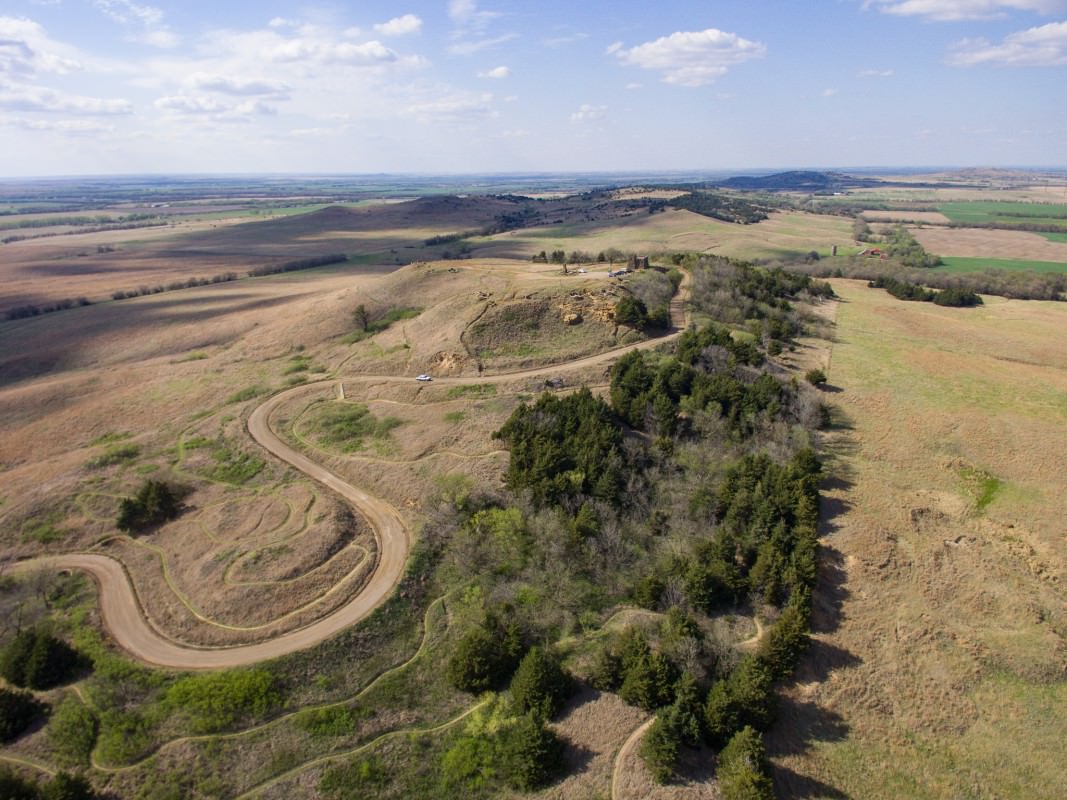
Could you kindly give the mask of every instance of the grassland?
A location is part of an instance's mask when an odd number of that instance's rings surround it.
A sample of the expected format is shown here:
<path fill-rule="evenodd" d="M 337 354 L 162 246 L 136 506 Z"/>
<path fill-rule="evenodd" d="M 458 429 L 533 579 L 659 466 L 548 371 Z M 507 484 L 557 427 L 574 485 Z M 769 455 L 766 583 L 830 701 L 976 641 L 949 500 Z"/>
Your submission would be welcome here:
<path fill-rule="evenodd" d="M 428 217 L 385 209 L 322 209 L 277 220 L 229 225 L 252 211 L 218 210 L 223 218 L 138 234 L 112 275 L 102 272 L 112 254 L 66 255 L 98 289 L 135 263 L 181 272 L 194 264 L 259 263 L 274 250 L 303 255 L 311 247 L 358 253 L 347 265 L 96 305 L 0 325 L 0 541 L 8 557 L 94 548 L 122 560 L 154 625 L 176 639 L 206 646 L 258 640 L 303 624 L 343 598 L 375 551 L 368 530 L 343 526 L 329 497 L 250 445 L 244 424 L 264 396 L 308 374 L 365 378 L 321 385 L 279 411 L 279 426 L 348 481 L 392 502 L 412 525 L 433 536 L 439 475 L 461 475 L 489 490 L 499 486 L 506 458 L 489 436 L 542 382 L 484 383 L 478 367 L 553 362 L 619 343 L 613 324 L 593 314 L 619 287 L 598 268 L 580 276 L 528 261 L 540 249 L 702 251 L 750 259 L 853 252 L 850 219 L 783 212 L 758 225 L 735 226 L 678 211 L 534 228 L 469 239 L 476 259 L 396 267 L 395 261 L 437 254 L 422 239 L 475 225 L 447 209 Z M 797 682 L 790 685 L 770 747 L 783 796 L 1042 798 L 1067 781 L 1062 759 L 1067 703 L 1063 671 L 1065 550 L 1062 476 L 1067 473 L 1067 304 L 989 300 L 981 309 L 956 310 L 901 303 L 858 282 L 836 281 L 843 298 L 828 390 L 837 426 L 826 443 L 832 458 L 814 646 Z M 131 767 L 93 775 L 122 797 L 234 796 L 268 782 L 266 797 L 313 796 L 319 776 L 358 757 L 377 758 L 402 787 L 423 785 L 406 773 L 426 772 L 478 701 L 454 693 L 439 669 L 469 608 L 465 591 L 439 599 L 428 593 L 425 557 L 416 549 L 408 582 L 374 617 L 330 643 L 262 667 L 276 683 L 203 739 L 180 739 L 206 727 L 202 715 L 178 713 L 171 690 L 186 678 L 130 663 L 106 644 L 91 582 L 74 575 L 0 591 L 0 617 L 49 618 L 94 660 L 95 673 L 50 699 L 89 710 L 101 730 L 96 748 L 79 748 L 76 766 Z M 572 776 L 543 795 L 585 798 L 605 792 L 615 753 L 642 715 L 613 696 L 587 693 L 556 724 L 574 743 Z M 114 535 L 115 507 L 149 472 L 191 487 L 182 519 L 138 540 Z M 1032 256 L 1018 245 L 1064 248 L 1061 238 L 976 230 L 1016 263 Z M 49 740 L 50 722 L 3 752 L 51 763 L 63 757 Z M 357 304 L 383 320 L 392 309 L 426 309 L 348 341 Z M 825 351 L 805 343 L 792 363 L 823 367 Z M 563 327 L 561 305 L 577 303 L 588 313 L 580 326 Z M 705 783 L 662 789 L 664 798 L 715 792 Z M 318 419 L 316 404 L 339 406 L 337 389 L 353 413 Z M 468 384 L 415 383 L 419 372 L 464 378 Z M 59 271 L 32 274 L 54 289 L 70 277 Z M 532 583 L 513 597 L 522 604 L 544 589 Z M 322 441 L 326 422 L 335 423 L 338 441 Z M 374 380 L 382 374 L 410 376 L 401 383 Z M 581 377 L 603 383 L 603 365 Z M 37 256 L 61 252 L 42 239 Z M 588 645 L 579 626 L 570 647 Z"/>
<path fill-rule="evenodd" d="M 838 458 L 839 483 L 829 504 L 838 514 L 825 526 L 822 600 L 816 613 L 817 640 L 770 744 L 778 766 L 777 785 L 784 796 L 1053 798 L 1067 781 L 1061 750 L 1067 731 L 1067 691 L 1062 656 L 1067 627 L 1061 587 L 1067 572 L 1067 547 L 1060 533 L 1067 503 L 1058 485 L 1067 464 L 1067 351 L 1057 344 L 1067 321 L 1067 307 L 1050 302 L 994 301 L 973 312 L 899 303 L 856 282 L 836 281 L 835 288 L 843 297 L 829 377 L 836 388 L 838 431 L 829 445 Z"/>
<path fill-rule="evenodd" d="M 828 257 L 835 243 L 842 255 L 859 252 L 852 239 L 851 222 L 848 218 L 790 212 L 772 214 L 769 219 L 756 225 L 741 225 L 723 222 L 680 210 L 670 210 L 656 215 L 635 214 L 608 225 L 596 222 L 549 226 L 511 232 L 469 240 L 478 257 L 529 258 L 543 250 L 585 251 L 593 254 L 614 247 L 627 252 L 648 253 L 699 252 L 751 260 L 801 257 L 812 251 Z"/>
<path fill-rule="evenodd" d="M 956 273 L 966 273 L 982 271 L 988 269 L 1015 271 L 1025 271 L 1059 273 L 1067 273 L 1067 262 L 1057 262 L 1035 261 L 1019 259 L 980 258 L 952 257 L 942 257 L 945 266 L 936 268 L 940 271 Z"/>

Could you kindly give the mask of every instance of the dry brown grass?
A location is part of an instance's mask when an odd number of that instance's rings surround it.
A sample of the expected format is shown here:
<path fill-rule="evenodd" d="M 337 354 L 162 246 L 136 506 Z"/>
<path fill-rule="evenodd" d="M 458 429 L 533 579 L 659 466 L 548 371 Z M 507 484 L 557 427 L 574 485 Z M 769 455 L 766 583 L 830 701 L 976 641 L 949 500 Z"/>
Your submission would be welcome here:
<path fill-rule="evenodd" d="M 1067 779 L 1061 756 L 1067 716 L 1065 581 L 1067 553 L 1061 530 L 1067 507 L 1060 480 L 1067 470 L 1067 352 L 1060 346 L 1067 310 L 1062 304 L 992 300 L 974 312 L 899 302 L 858 282 L 834 281 L 843 299 L 829 377 L 842 426 L 828 442 L 836 461 L 830 492 L 812 652 L 802 665 L 769 743 L 783 796 L 1056 798 Z M 990 494 L 986 476 L 1001 482 Z"/>
<path fill-rule="evenodd" d="M 1067 263 L 1067 244 L 1053 242 L 1036 233 L 1020 231 L 992 230 L 969 228 L 944 229 L 940 228 L 915 228 L 910 231 L 926 250 L 941 256 L 954 257 L 967 257 L 1041 261 Z"/>

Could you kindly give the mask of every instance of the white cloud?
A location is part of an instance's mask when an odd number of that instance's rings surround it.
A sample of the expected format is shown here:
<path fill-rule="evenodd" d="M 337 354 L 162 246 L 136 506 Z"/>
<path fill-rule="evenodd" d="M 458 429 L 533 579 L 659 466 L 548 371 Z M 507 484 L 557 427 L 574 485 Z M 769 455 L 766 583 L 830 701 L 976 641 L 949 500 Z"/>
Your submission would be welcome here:
<path fill-rule="evenodd" d="M 324 63 L 338 63 L 359 66 L 371 66 L 391 63 L 398 61 L 398 55 L 378 41 L 374 40 L 359 44 L 348 42 L 338 42 L 304 36 L 285 40 L 272 47 L 267 55 L 271 61 L 283 63 L 301 61 L 318 61 Z"/>
<path fill-rule="evenodd" d="M 839 90 L 835 88 L 828 88 L 821 91 L 821 96 L 825 98 L 833 97 L 839 93 Z"/>
<path fill-rule="evenodd" d="M 448 47 L 448 53 L 455 55 L 471 55 L 481 51 L 495 47 L 517 38 L 517 34 L 509 33 L 495 37 L 459 42 Z"/>
<path fill-rule="evenodd" d="M 605 117 L 607 110 L 607 105 L 594 106 L 589 104 L 582 104 L 578 111 L 571 114 L 570 118 L 572 123 L 590 122 L 601 120 Z"/>
<path fill-rule="evenodd" d="M 418 16 L 409 13 L 402 16 L 391 19 L 387 22 L 374 25 L 374 31 L 383 36 L 398 36 L 416 33 L 421 29 L 423 22 Z"/>
<path fill-rule="evenodd" d="M 492 69 L 478 73 L 476 77 L 490 79 L 504 79 L 510 76 L 510 69 L 506 66 L 499 66 Z"/>
<path fill-rule="evenodd" d="M 0 90 L 0 109 L 13 111 L 77 113 L 87 115 L 123 115 L 132 113 L 133 107 L 129 101 L 122 99 L 104 99 L 74 95 L 44 87 L 32 86 L 22 86 Z"/>
<path fill-rule="evenodd" d="M 227 77 L 222 75 L 199 72 L 190 76 L 186 83 L 192 88 L 239 96 L 285 96 L 288 92 L 290 87 L 283 83 L 261 80 L 250 80 Z"/>
<path fill-rule="evenodd" d="M 661 72 L 666 83 L 689 87 L 697 87 L 709 84 L 726 73 L 729 67 L 762 56 L 766 53 L 766 46 L 714 28 L 696 32 L 679 32 L 627 49 L 619 45 L 613 45 L 607 49 L 624 63 Z"/>
<path fill-rule="evenodd" d="M 890 69 L 884 70 L 867 69 L 858 73 L 858 77 L 862 78 L 877 77 L 887 78 L 894 76 L 894 70 Z"/>
<path fill-rule="evenodd" d="M 1032 28 L 1008 35 L 1001 43 L 995 44 L 983 39 L 965 39 L 952 45 L 952 51 L 947 60 L 950 65 L 968 67 L 986 64 L 1009 66 L 1047 67 L 1067 64 L 1067 21 Z"/>
<path fill-rule="evenodd" d="M 32 119 L 13 117 L 0 121 L 0 125 L 34 131 L 47 131 L 56 132 L 66 135 L 91 135 L 114 132 L 114 126 L 93 120 L 69 120 Z"/>
<path fill-rule="evenodd" d="M 478 95 L 460 92 L 456 92 L 445 96 L 411 104 L 406 112 L 424 122 L 460 122 L 498 116 L 492 107 L 493 95 L 488 93 Z"/>
<path fill-rule="evenodd" d="M 457 26 L 478 31 L 484 30 L 492 20 L 500 16 L 499 12 L 478 10 L 476 0 L 450 0 L 448 9 L 450 17 Z"/>
<path fill-rule="evenodd" d="M 555 49 L 566 45 L 575 43 L 590 38 L 588 33 L 579 32 L 571 34 L 542 39 L 541 43 L 543 46 Z"/>
<path fill-rule="evenodd" d="M 643 88 L 643 84 L 636 82 L 631 82 L 626 85 L 625 88 L 630 91 L 634 91 L 639 90 Z"/>
<path fill-rule="evenodd" d="M 170 48 L 176 46 L 181 40 L 163 22 L 163 11 L 157 7 L 137 4 L 129 0 L 94 0 L 94 5 L 110 18 L 122 25 L 129 27 L 140 27 L 142 32 L 129 35 L 130 40 L 162 48 Z"/>
<path fill-rule="evenodd" d="M 920 16 L 937 21 L 953 21 L 995 18 L 1005 16 L 1005 11 L 1025 11 L 1046 14 L 1058 13 L 1067 9 L 1067 0 L 866 0 L 864 7 L 876 7 L 883 13 L 905 16 Z"/>
<path fill-rule="evenodd" d="M 211 97 L 191 95 L 175 95 L 158 98 L 154 104 L 155 108 L 173 115 L 209 118 L 214 121 L 229 121 L 244 120 L 250 117 L 260 115 L 274 115 L 278 110 L 259 99 L 250 99 L 237 104 L 230 104 Z"/>
<path fill-rule="evenodd" d="M 4 16 L 0 16 L 0 75 L 15 75 L 32 76 L 42 72 L 67 73 L 81 69 L 81 64 L 71 56 L 71 49 L 50 40 L 42 26 L 30 19 Z"/>

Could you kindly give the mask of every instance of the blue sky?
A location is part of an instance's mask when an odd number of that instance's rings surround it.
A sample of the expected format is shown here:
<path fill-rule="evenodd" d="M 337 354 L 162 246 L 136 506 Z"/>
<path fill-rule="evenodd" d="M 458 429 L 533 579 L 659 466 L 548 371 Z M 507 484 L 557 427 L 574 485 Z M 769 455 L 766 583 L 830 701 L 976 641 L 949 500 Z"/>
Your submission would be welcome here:
<path fill-rule="evenodd" d="M 432 2 L 231 2 L 227 0 L 6 0 L 0 10 L 0 176 L 165 172 L 468 172 L 711 169 L 884 165 L 1067 165 L 1067 0 L 587 0 L 436 0 Z"/>

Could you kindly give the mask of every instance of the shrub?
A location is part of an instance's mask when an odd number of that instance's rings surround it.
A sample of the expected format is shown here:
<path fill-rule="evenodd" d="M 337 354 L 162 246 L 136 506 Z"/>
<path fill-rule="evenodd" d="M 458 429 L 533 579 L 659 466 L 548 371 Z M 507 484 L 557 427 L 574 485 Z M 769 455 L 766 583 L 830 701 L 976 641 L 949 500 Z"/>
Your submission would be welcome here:
<path fill-rule="evenodd" d="M 573 692 L 574 687 L 570 676 L 563 670 L 557 657 L 539 647 L 534 647 L 526 655 L 519 664 L 511 683 L 510 689 L 513 708 L 520 714 L 533 714 L 544 719 L 550 719 L 556 715 Z"/>
<path fill-rule="evenodd" d="M 813 386 L 820 386 L 826 384 L 828 379 L 825 373 L 822 369 L 811 369 L 805 375 L 805 380 Z"/>
<path fill-rule="evenodd" d="M 189 676 L 179 680 L 168 689 L 163 704 L 172 711 L 180 711 L 190 716 L 194 730 L 200 733 L 213 732 L 231 727 L 243 717 L 263 715 L 281 703 L 282 697 L 272 674 L 262 669 L 251 669 Z"/>
<path fill-rule="evenodd" d="M 93 789 L 92 785 L 85 777 L 64 772 L 59 772 L 52 781 L 44 786 L 41 792 L 41 800 L 94 800 L 97 796 Z"/>
<path fill-rule="evenodd" d="M 72 765 L 87 766 L 92 749 L 96 741 L 98 730 L 98 721 L 92 710 L 72 696 L 60 704 L 52 714 L 46 729 L 47 738 L 58 756 L 65 762 Z"/>
<path fill-rule="evenodd" d="M 648 311 L 643 301 L 631 295 L 625 295 L 620 298 L 615 307 L 614 318 L 617 323 L 639 330 L 643 330 L 649 325 Z"/>
<path fill-rule="evenodd" d="M 31 693 L 15 691 L 0 687 L 0 742 L 9 742 L 16 738 L 36 719 L 46 712 L 48 706 L 37 700 Z"/>

